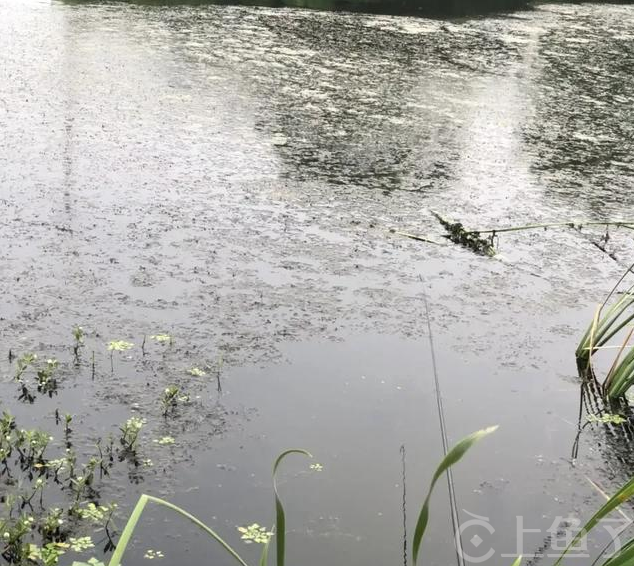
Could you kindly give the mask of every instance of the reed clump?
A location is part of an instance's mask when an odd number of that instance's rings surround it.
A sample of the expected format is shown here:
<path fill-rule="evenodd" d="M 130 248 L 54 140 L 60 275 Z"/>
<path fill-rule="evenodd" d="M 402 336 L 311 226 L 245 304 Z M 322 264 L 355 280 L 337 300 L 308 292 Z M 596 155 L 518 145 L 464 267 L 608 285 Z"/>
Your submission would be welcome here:
<path fill-rule="evenodd" d="M 620 291 L 628 274 L 633 273 L 634 265 L 631 265 L 624 273 L 602 303 L 596 310 L 592 320 L 582 337 L 577 347 L 576 352 L 577 363 L 583 378 L 597 379 L 593 366 L 594 357 L 602 352 L 615 352 L 614 358 L 609 370 L 600 385 L 604 397 L 610 400 L 614 400 L 624 397 L 627 392 L 634 384 L 634 349 L 630 343 L 634 329 L 634 284 Z"/>

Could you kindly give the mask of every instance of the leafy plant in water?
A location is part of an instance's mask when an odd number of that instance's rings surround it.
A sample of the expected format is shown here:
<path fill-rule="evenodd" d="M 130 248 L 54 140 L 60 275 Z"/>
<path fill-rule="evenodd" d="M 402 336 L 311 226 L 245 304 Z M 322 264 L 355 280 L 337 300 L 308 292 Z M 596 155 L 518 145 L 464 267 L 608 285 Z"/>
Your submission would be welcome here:
<path fill-rule="evenodd" d="M 158 334 L 154 335 L 151 335 L 150 338 L 158 343 L 167 343 L 171 346 L 173 343 L 173 339 L 171 335 L 167 334 Z"/>
<path fill-rule="evenodd" d="M 54 376 L 55 371 L 59 365 L 59 362 L 55 359 L 47 359 L 44 366 L 36 371 L 37 378 L 37 390 L 41 393 L 48 394 L 50 398 L 54 392 L 55 393 L 57 389 L 57 381 Z"/>
<path fill-rule="evenodd" d="M 189 396 L 181 393 L 180 388 L 174 385 L 169 385 L 163 392 L 161 398 L 161 406 L 163 415 L 165 416 L 176 408 L 179 403 L 187 402 L 189 400 Z"/>
<path fill-rule="evenodd" d="M 137 446 L 139 434 L 145 422 L 144 420 L 138 417 L 130 417 L 120 428 L 121 433 L 120 442 L 126 451 L 135 452 Z"/>
<path fill-rule="evenodd" d="M 33 365 L 37 359 L 37 355 L 33 353 L 25 353 L 17 359 L 16 364 L 16 373 L 14 379 L 17 381 L 21 381 L 22 376 L 29 366 Z"/>
<path fill-rule="evenodd" d="M 113 370 L 113 356 L 115 351 L 119 352 L 128 351 L 134 347 L 133 343 L 121 340 L 110 341 L 107 345 L 108 351 L 110 351 L 111 370 Z"/>
<path fill-rule="evenodd" d="M 50 542 L 41 547 L 31 543 L 28 547 L 28 557 L 30 561 L 47 566 L 53 566 L 57 565 L 61 556 L 65 554 L 67 549 L 69 548 L 69 544 L 60 542 Z"/>
<path fill-rule="evenodd" d="M 74 358 L 78 363 L 79 359 L 79 353 L 80 349 L 84 344 L 84 329 L 80 326 L 76 325 L 73 329 L 72 332 L 74 340 L 73 349 Z"/>
<path fill-rule="evenodd" d="M 24 429 L 17 427 L 15 419 L 11 414 L 5 411 L 0 419 L 0 474 L 6 481 L 6 486 L 16 486 L 3 491 L 3 508 L 0 517 L 0 554 L 7 563 L 23 565 L 34 563 L 45 565 L 57 564 L 60 556 L 67 551 L 85 551 L 93 543 L 85 536 L 68 537 L 81 526 L 80 521 L 85 520 L 106 530 L 109 540 L 108 528 L 115 506 L 84 506 L 85 498 L 99 497 L 93 487 L 96 471 L 102 466 L 100 457 L 92 457 L 84 464 L 78 464 L 74 451 L 66 449 L 65 457 L 50 459 L 45 456 L 53 439 L 46 431 L 35 429 Z M 45 508 L 43 498 L 44 492 L 53 482 L 72 495 L 75 501 L 66 510 L 63 506 Z"/>

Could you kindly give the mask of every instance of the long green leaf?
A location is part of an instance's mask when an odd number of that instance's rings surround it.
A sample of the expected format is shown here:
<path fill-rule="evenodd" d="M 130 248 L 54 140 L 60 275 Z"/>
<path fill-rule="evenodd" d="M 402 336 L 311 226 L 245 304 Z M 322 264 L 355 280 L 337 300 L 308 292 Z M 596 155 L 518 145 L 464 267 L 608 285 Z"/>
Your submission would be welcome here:
<path fill-rule="evenodd" d="M 558 566 L 562 561 L 568 552 L 594 528 L 601 520 L 634 495 L 634 476 L 608 500 L 586 524 L 580 532 L 574 537 L 572 541 L 560 556 L 553 566 Z"/>
<path fill-rule="evenodd" d="M 498 427 L 494 426 L 473 433 L 460 441 L 450 450 L 441 462 L 434 474 L 425 500 L 419 515 L 415 529 L 413 540 L 413 559 L 414 565 L 416 565 L 423 536 L 427 526 L 429 518 L 429 508 L 430 500 L 434 487 L 438 480 L 448 469 L 459 461 L 473 445 L 486 436 L 495 431 Z"/>
<path fill-rule="evenodd" d="M 271 539 L 269 538 L 264 545 L 261 555 L 260 559 L 259 566 L 267 566 L 268 562 L 268 553 Z"/>
<path fill-rule="evenodd" d="M 117 545 L 109 562 L 109 566 L 119 566 L 121 563 L 121 559 L 128 545 L 143 511 L 148 501 L 148 496 L 144 494 L 141 495 L 130 516 L 122 533 Z"/>
<path fill-rule="evenodd" d="M 520 566 L 522 559 L 522 555 L 521 555 L 517 557 L 517 558 L 511 566 Z"/>
<path fill-rule="evenodd" d="M 615 399 L 622 395 L 631 387 L 634 381 L 634 350 L 631 350 L 618 364 L 613 372 L 608 386 L 607 393 L 609 398 Z"/>
<path fill-rule="evenodd" d="M 168 508 L 176 512 L 189 520 L 200 528 L 214 539 L 242 566 L 248 566 L 235 550 L 210 528 L 201 521 L 183 509 L 167 501 L 156 497 L 143 494 L 140 498 L 131 515 L 123 531 L 117 546 L 109 563 L 109 566 L 120 566 L 122 557 L 128 545 L 142 513 L 148 501 L 150 501 Z"/>
<path fill-rule="evenodd" d="M 630 540 L 629 542 L 618 551 L 608 558 L 601 566 L 631 566 L 634 562 L 634 540 Z"/>
<path fill-rule="evenodd" d="M 275 535 L 276 539 L 276 554 L 277 566 L 284 566 L 285 558 L 285 513 L 278 492 L 276 475 L 279 466 L 286 457 L 291 454 L 302 454 L 311 458 L 313 457 L 310 453 L 302 449 L 291 449 L 285 451 L 279 455 L 274 464 L 273 469 L 273 484 L 275 495 L 276 519 Z"/>

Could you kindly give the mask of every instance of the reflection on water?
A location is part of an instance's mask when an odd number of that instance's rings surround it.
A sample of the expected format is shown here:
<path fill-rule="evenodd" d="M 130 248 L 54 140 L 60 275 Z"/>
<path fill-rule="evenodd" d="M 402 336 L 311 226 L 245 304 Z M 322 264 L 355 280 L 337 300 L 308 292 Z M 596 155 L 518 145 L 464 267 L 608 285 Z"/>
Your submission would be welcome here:
<path fill-rule="evenodd" d="M 534 83 L 531 90 L 534 100 L 535 116 L 525 129 L 525 137 L 535 156 L 533 167 L 546 188 L 547 198 L 560 199 L 582 198 L 598 219 L 620 206 L 625 213 L 634 203 L 631 181 L 634 170 L 634 74 L 634 31 L 631 25 L 631 7 L 623 7 L 604 12 L 597 5 L 582 11 L 575 7 L 557 6 L 550 10 L 561 24 L 545 31 L 540 43 Z"/>

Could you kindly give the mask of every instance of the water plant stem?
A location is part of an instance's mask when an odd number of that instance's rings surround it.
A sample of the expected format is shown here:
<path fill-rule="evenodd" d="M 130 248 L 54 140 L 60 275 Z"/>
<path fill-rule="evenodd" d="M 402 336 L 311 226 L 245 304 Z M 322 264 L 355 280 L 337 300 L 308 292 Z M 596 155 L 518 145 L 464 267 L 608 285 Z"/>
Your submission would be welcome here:
<path fill-rule="evenodd" d="M 423 294 L 429 341 L 435 385 L 435 389 L 443 452 L 445 458 L 449 451 L 443 403 L 435 352 L 429 304 L 425 288 L 425 283 L 421 275 L 418 276 L 423 286 Z M 459 516 L 455 493 L 453 476 L 450 467 L 447 467 L 446 474 L 449 494 L 452 528 L 454 536 L 456 555 L 458 566 L 464 566 L 463 546 L 461 536 Z"/>
<path fill-rule="evenodd" d="M 405 445 L 402 445 L 400 449 L 401 454 L 402 474 L 402 505 L 403 527 L 403 562 L 404 566 L 408 566 L 407 549 L 407 524 L 406 501 L 406 452 Z"/>

